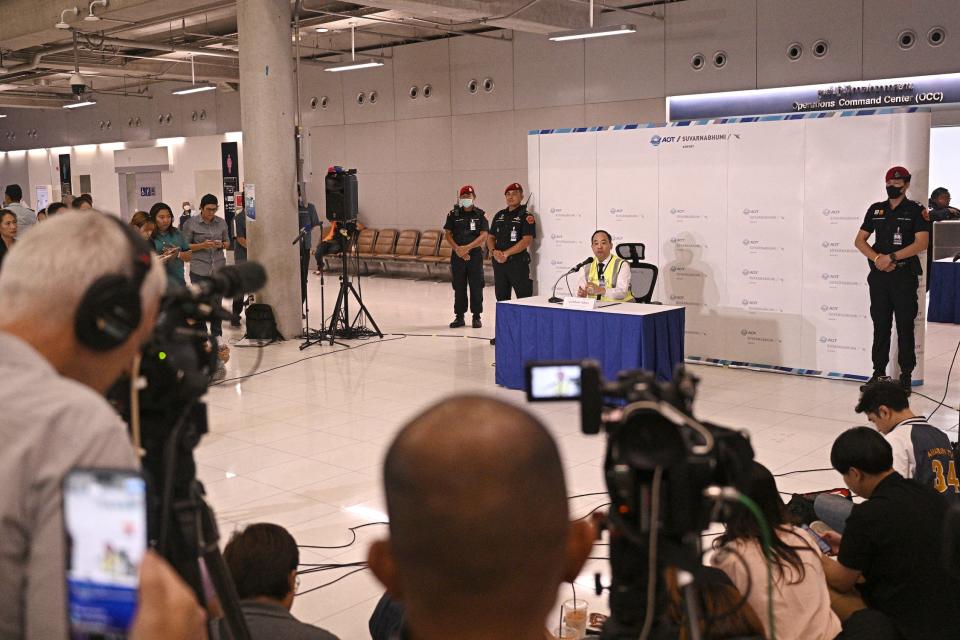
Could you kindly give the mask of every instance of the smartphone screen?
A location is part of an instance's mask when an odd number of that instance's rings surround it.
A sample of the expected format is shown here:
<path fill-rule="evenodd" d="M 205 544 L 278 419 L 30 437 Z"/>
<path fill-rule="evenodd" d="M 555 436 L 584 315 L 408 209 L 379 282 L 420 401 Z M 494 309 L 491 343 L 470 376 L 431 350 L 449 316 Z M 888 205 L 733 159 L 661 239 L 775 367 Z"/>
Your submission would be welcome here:
<path fill-rule="evenodd" d="M 68 552 L 67 575 L 68 613 L 72 639 L 100 637 L 115 638 L 125 637 L 135 613 L 137 598 L 139 567 L 147 546 L 146 495 L 145 482 L 141 475 L 133 471 L 78 469 L 70 472 L 64 482 L 64 519 Z"/>
<path fill-rule="evenodd" d="M 581 396 L 582 368 L 580 362 L 569 362 L 565 363 L 545 364 L 529 364 L 527 370 L 527 382 L 528 400 L 533 401 L 558 400 L 578 400 Z"/>
<path fill-rule="evenodd" d="M 807 525 L 802 525 L 801 529 L 802 528 L 813 537 L 821 551 L 825 554 L 831 554 L 832 550 L 829 544 L 817 533 Z"/>

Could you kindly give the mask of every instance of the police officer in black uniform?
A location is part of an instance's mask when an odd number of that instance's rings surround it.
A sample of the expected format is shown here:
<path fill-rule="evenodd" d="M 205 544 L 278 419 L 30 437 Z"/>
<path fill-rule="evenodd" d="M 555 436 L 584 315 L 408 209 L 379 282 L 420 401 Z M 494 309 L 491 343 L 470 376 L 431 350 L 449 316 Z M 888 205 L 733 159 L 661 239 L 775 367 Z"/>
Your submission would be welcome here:
<path fill-rule="evenodd" d="M 526 205 L 522 204 L 523 188 L 519 183 L 511 183 L 504 191 L 507 207 L 497 212 L 490 225 L 490 233 L 487 239 L 488 250 L 492 258 L 495 284 L 495 296 L 498 301 L 511 299 L 511 291 L 515 292 L 517 298 L 532 297 L 532 281 L 530 277 L 530 254 L 528 249 L 536 235 L 535 217 L 527 211 Z"/>
<path fill-rule="evenodd" d="M 444 227 L 446 241 L 452 248 L 451 260 L 452 284 L 455 294 L 454 309 L 456 318 L 449 324 L 451 329 L 465 326 L 464 315 L 467 309 L 467 289 L 469 284 L 470 310 L 472 314 L 472 328 L 482 328 L 481 316 L 483 308 L 483 246 L 488 236 L 488 224 L 483 210 L 475 206 L 476 193 L 471 184 L 460 188 L 458 205 L 448 213 Z"/>
<path fill-rule="evenodd" d="M 896 321 L 898 340 L 898 359 L 901 372 L 899 382 L 909 394 L 911 387 L 911 376 L 916 364 L 914 322 L 918 312 L 918 279 L 922 271 L 918 254 L 927 248 L 930 225 L 926 209 L 919 203 L 905 198 L 911 177 L 906 168 L 895 166 L 888 170 L 885 177 L 888 199 L 870 205 L 855 241 L 855 246 L 870 262 L 868 281 L 871 305 L 870 310 L 874 329 L 872 353 L 873 373 L 868 385 L 885 378 L 889 356 L 892 322 Z M 876 233 L 874 245 L 868 245 L 867 241 L 872 233 Z"/>

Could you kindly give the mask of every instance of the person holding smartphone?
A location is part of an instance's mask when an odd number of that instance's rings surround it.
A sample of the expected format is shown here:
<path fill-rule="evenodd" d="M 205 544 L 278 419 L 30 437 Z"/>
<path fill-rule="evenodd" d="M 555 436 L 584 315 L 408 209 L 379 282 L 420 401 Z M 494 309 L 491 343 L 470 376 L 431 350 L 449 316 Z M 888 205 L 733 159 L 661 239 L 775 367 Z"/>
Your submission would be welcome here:
<path fill-rule="evenodd" d="M 168 279 L 168 286 L 186 286 L 184 265 L 191 260 L 191 253 L 190 246 L 183 237 L 182 232 L 173 226 L 173 214 L 169 205 L 159 201 L 150 208 L 150 216 L 155 222 L 156 226 L 152 238 L 154 248 L 165 267 Z"/>
<path fill-rule="evenodd" d="M 103 395 L 127 371 L 152 332 L 166 280 L 163 269 L 144 240 L 112 216 L 70 212 L 52 217 L 18 242 L 23 246 L 9 255 L 0 274 L 0 348 L 0 404 L 5 412 L 0 424 L 0 592 L 0 638 L 68 638 L 68 614 L 66 597 L 68 548 L 62 509 L 64 479 L 75 468 L 137 469 L 138 461 L 123 422 Z"/>
<path fill-rule="evenodd" d="M 213 273 L 227 265 L 224 251 L 229 245 L 228 228 L 225 220 L 216 215 L 219 208 L 219 201 L 214 194 L 207 194 L 202 197 L 200 207 L 200 216 L 187 223 L 182 231 L 183 238 L 188 243 L 191 253 L 190 280 L 194 285 L 209 279 Z M 214 336 L 222 335 L 221 320 L 215 318 L 210 320 L 210 334 Z M 219 298 L 215 303 L 220 304 Z"/>

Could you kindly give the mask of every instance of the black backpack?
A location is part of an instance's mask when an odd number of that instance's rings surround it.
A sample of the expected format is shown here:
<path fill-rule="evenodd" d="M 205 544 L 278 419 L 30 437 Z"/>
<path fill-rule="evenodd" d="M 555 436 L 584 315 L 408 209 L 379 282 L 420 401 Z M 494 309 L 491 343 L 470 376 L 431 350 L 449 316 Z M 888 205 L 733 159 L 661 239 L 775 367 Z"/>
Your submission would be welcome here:
<path fill-rule="evenodd" d="M 273 310 L 268 304 L 256 303 L 251 305 L 245 310 L 246 324 L 246 332 L 243 338 L 254 340 L 280 341 L 284 340 L 283 336 L 279 333 Z"/>

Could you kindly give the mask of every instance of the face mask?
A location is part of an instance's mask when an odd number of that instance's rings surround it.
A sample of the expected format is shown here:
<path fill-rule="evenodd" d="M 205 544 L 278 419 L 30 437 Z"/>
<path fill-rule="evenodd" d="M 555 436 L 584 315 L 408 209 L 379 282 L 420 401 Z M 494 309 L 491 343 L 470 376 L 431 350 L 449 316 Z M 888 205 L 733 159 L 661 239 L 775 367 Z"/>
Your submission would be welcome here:
<path fill-rule="evenodd" d="M 889 198 L 892 199 L 896 198 L 903 194 L 904 187 L 886 186 L 886 192 Z"/>
<path fill-rule="evenodd" d="M 460 198 L 459 203 L 460 207 L 466 208 L 471 207 L 475 201 L 471 198 Z"/>

